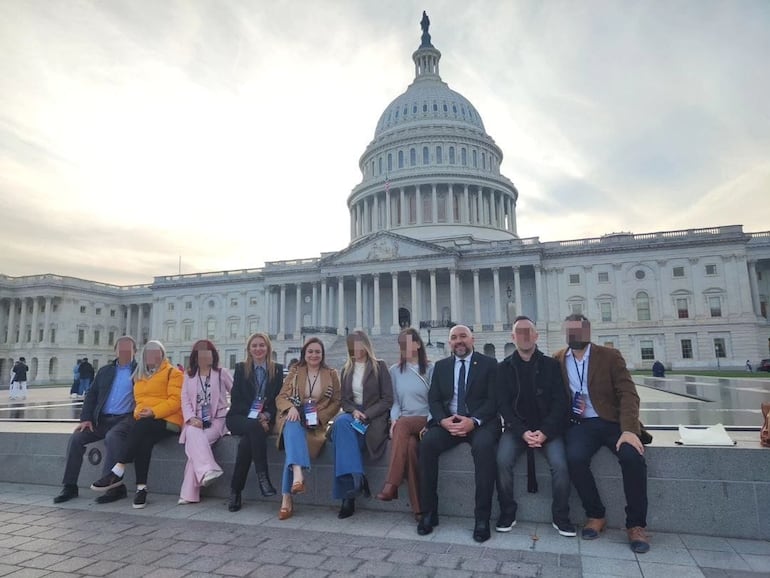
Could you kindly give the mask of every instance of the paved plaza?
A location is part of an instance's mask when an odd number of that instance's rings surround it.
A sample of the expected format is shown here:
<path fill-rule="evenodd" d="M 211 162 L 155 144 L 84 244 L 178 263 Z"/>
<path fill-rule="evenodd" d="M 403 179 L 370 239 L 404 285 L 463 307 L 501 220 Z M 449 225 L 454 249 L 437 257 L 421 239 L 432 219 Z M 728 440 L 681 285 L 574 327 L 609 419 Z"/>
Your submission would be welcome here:
<path fill-rule="evenodd" d="M 624 533 L 615 527 L 593 542 L 559 536 L 549 525 L 519 523 L 510 534 L 495 534 L 482 546 L 471 540 L 472 519 L 443 516 L 434 534 L 419 538 L 408 514 L 361 511 L 348 520 L 337 520 L 335 508 L 305 506 L 284 522 L 277 519 L 278 502 L 246 502 L 243 510 L 233 515 L 226 510 L 225 500 L 212 498 L 197 505 L 176 505 L 176 496 L 151 494 L 145 510 L 133 510 L 128 499 L 107 505 L 95 505 L 93 492 L 81 488 L 80 497 L 62 505 L 52 505 L 59 487 L 1 483 L 0 488 L 0 577 L 120 576 L 125 577 L 266 576 L 359 576 L 459 576 L 592 577 L 613 576 L 636 577 L 757 577 L 770 575 L 770 542 L 651 532 L 653 548 L 648 554 L 636 555 L 629 550 Z"/>

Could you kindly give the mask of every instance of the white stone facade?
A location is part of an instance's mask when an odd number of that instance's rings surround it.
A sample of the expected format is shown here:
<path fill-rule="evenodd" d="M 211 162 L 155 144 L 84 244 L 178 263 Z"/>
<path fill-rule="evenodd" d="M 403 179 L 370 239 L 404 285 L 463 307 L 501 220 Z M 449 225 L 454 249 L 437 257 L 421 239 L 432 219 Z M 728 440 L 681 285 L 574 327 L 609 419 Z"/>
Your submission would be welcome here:
<path fill-rule="evenodd" d="M 517 189 L 499 170 L 502 156 L 472 104 L 441 81 L 438 71 L 440 53 L 427 41 L 414 53 L 415 81 L 387 107 L 360 162 L 362 181 L 349 195 L 351 245 L 341 251 L 312 258 L 268 263 L 259 269 L 158 277 L 150 284 L 124 287 L 53 275 L 14 278 L 0 275 L 0 378 L 7 379 L 13 361 L 23 354 L 30 365 L 32 383 L 69 382 L 75 359 L 88 355 L 96 367 L 110 360 L 115 338 L 124 334 L 163 341 L 173 362 L 185 362 L 194 341 L 206 337 L 217 343 L 224 367 L 243 359 L 246 336 L 258 330 L 271 334 L 279 361 L 295 356 L 304 336 L 322 335 L 332 362 L 344 357 L 344 334 L 358 327 L 373 335 L 378 349 L 390 361 L 395 361 L 395 336 L 406 324 L 417 327 L 434 342 L 445 342 L 450 323 L 465 323 L 475 330 L 477 347 L 499 359 L 511 352 L 510 326 L 515 315 L 526 314 L 538 323 L 541 347 L 549 353 L 563 346 L 562 321 L 567 314 L 580 311 L 592 321 L 593 341 L 620 349 L 631 367 L 650 367 L 656 358 L 673 368 L 736 367 L 770 356 L 767 304 L 770 293 L 770 232 L 744 233 L 740 226 L 640 234 L 613 234 L 590 239 L 552 242 L 517 238 L 516 220 Z"/>

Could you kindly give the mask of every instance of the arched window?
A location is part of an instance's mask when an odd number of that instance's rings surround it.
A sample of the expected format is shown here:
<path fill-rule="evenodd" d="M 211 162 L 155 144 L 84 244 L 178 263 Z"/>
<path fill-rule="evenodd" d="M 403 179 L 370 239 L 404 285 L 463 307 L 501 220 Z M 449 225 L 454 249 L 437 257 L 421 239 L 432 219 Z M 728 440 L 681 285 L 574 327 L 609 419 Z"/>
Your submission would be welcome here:
<path fill-rule="evenodd" d="M 383 166 L 382 157 L 379 157 L 378 160 L 378 168 L 379 170 L 378 174 L 381 175 L 383 171 Z"/>
<path fill-rule="evenodd" d="M 452 145 L 449 148 L 449 163 L 451 164 L 455 164 L 455 149 Z"/>
<path fill-rule="evenodd" d="M 392 153 L 388 153 L 387 159 L 387 163 L 388 171 L 389 172 L 393 170 L 393 164 Z"/>
<path fill-rule="evenodd" d="M 412 167 L 416 165 L 416 149 L 411 147 L 410 152 L 410 166 L 412 166 Z"/>
<path fill-rule="evenodd" d="M 636 298 L 636 302 L 637 316 L 638 321 L 648 321 L 651 319 L 650 308 L 650 304 L 649 297 L 647 293 L 642 291 L 637 294 Z"/>
<path fill-rule="evenodd" d="M 436 160 L 437 164 L 442 164 L 443 162 L 442 147 L 437 145 L 436 150 Z"/>
<path fill-rule="evenodd" d="M 402 150 L 398 150 L 398 168 L 404 168 L 404 154 Z"/>
<path fill-rule="evenodd" d="M 482 163 L 482 169 L 486 169 L 486 156 L 484 152 L 483 151 L 481 155 Z"/>
<path fill-rule="evenodd" d="M 474 148 L 472 151 L 472 165 L 475 169 L 476 168 L 478 167 L 477 156 L 477 152 Z"/>
<path fill-rule="evenodd" d="M 428 165 L 429 163 L 429 149 L 427 146 L 423 147 L 423 165 Z"/>
<path fill-rule="evenodd" d="M 464 147 L 462 148 L 461 149 L 461 163 L 463 166 L 467 166 L 467 151 L 465 147 Z"/>

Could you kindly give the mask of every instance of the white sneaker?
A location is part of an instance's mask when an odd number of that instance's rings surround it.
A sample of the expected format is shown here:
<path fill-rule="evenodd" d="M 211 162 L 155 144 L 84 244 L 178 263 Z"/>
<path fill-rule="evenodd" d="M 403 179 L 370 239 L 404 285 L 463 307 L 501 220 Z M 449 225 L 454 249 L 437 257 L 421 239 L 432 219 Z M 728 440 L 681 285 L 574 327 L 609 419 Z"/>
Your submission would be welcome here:
<path fill-rule="evenodd" d="M 207 487 L 213 483 L 217 479 L 223 475 L 223 471 L 219 470 L 213 470 L 206 473 L 203 478 L 202 483 L 202 487 Z"/>
<path fill-rule="evenodd" d="M 73 393 L 71 394 L 70 395 L 70 399 L 76 399 L 78 398 L 78 394 L 74 393 Z"/>

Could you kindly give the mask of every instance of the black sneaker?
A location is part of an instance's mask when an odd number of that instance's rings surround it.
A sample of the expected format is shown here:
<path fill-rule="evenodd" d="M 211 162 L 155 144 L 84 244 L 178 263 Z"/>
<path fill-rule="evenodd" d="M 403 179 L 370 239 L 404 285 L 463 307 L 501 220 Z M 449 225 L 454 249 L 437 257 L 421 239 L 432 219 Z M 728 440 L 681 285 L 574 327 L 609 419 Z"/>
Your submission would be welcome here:
<path fill-rule="evenodd" d="M 93 483 L 90 487 L 92 490 L 102 492 L 119 486 L 123 484 L 123 476 L 117 476 L 114 472 L 110 471 L 109 473 Z"/>
<path fill-rule="evenodd" d="M 516 524 L 516 520 L 514 516 L 501 515 L 497 522 L 495 529 L 498 532 L 506 533 L 511 531 Z"/>
<path fill-rule="evenodd" d="M 135 509 L 141 509 L 146 506 L 147 496 L 147 489 L 142 489 L 136 491 L 132 507 Z"/>
<path fill-rule="evenodd" d="M 113 502 L 127 497 L 127 490 L 125 486 L 126 485 L 122 485 L 111 489 L 96 498 L 96 503 L 101 504 L 105 504 Z"/>
<path fill-rule="evenodd" d="M 556 529 L 561 536 L 570 537 L 575 537 L 577 534 L 576 527 L 570 522 L 567 520 L 565 521 L 554 521 L 552 524 L 553 528 Z"/>

